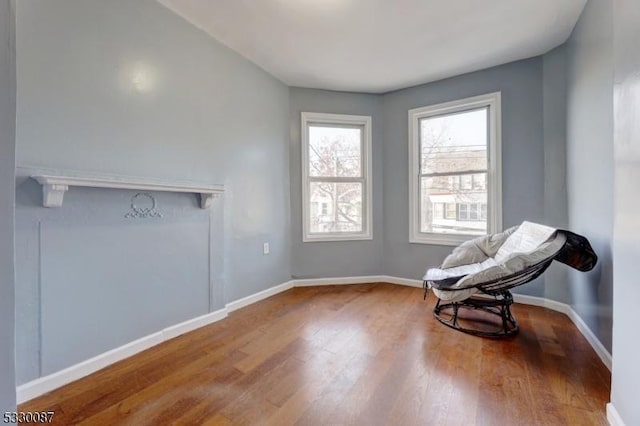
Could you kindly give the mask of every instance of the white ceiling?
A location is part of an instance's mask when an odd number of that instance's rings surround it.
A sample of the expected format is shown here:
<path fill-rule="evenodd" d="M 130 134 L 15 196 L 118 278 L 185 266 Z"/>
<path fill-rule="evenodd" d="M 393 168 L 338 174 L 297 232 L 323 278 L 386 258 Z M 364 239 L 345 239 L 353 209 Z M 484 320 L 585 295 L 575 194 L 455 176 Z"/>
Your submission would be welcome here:
<path fill-rule="evenodd" d="M 163 4 L 290 86 L 296 86 L 337 90 L 380 93 L 448 77 L 542 54 L 564 42 L 570 34 L 587 0 L 158 0 Z"/>

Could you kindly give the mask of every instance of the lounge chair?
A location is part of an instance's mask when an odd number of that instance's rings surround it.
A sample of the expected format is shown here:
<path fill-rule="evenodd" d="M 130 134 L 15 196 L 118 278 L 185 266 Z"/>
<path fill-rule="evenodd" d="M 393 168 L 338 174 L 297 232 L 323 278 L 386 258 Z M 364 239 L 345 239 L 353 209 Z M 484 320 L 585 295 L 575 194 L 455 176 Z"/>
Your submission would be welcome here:
<path fill-rule="evenodd" d="M 597 257 L 588 240 L 583 236 L 564 230 L 560 230 L 529 222 L 524 222 L 520 225 L 510 228 L 504 232 L 476 238 L 465 242 L 456 248 L 445 260 L 440 268 L 429 269 L 424 277 L 425 298 L 430 288 L 438 298 L 433 315 L 444 325 L 469 334 L 488 337 L 502 337 L 517 334 L 519 327 L 511 312 L 513 297 L 509 289 L 528 283 L 544 273 L 551 263 L 556 260 L 580 271 L 591 271 L 597 262 Z M 494 323 L 497 316 L 501 322 L 496 327 L 487 329 L 487 323 Z M 474 312 L 469 319 L 459 315 L 461 311 Z"/>

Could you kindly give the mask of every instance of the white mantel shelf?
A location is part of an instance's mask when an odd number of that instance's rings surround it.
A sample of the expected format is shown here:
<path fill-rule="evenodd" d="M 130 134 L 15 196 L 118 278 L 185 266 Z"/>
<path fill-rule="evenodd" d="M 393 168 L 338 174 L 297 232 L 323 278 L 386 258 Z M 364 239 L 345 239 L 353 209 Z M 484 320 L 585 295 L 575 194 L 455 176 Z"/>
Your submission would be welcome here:
<path fill-rule="evenodd" d="M 205 209 L 210 207 L 214 198 L 221 196 L 224 191 L 223 185 L 203 184 L 198 184 L 191 182 L 168 181 L 120 176 L 61 174 L 48 174 L 33 173 L 29 175 L 43 186 L 43 207 L 62 207 L 65 193 L 71 186 L 84 187 L 137 190 L 193 193 L 200 194 L 200 208 Z"/>

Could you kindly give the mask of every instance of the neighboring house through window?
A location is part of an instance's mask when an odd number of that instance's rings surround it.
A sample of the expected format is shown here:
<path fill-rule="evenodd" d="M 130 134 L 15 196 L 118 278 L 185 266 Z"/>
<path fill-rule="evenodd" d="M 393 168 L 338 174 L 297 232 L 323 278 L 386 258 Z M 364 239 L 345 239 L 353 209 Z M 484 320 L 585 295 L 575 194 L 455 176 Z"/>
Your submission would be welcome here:
<path fill-rule="evenodd" d="M 302 121 L 303 238 L 304 242 L 317 241 L 359 240 L 372 238 L 371 225 L 371 117 L 303 112 Z"/>
<path fill-rule="evenodd" d="M 472 237 L 500 231 L 502 226 L 501 201 L 501 101 L 500 92 L 436 105 L 409 110 L 410 212 L 410 242 L 417 243 L 444 244 L 456 245 Z"/>

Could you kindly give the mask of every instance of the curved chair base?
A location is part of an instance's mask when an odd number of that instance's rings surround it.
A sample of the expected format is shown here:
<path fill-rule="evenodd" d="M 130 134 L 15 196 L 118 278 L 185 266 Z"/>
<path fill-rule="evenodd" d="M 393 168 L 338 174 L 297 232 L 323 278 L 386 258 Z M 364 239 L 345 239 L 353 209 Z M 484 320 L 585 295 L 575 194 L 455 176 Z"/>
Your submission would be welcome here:
<path fill-rule="evenodd" d="M 519 326 L 511 313 L 510 307 L 513 302 L 513 297 L 509 291 L 505 291 L 491 299 L 485 298 L 471 297 L 460 302 L 444 303 L 439 299 L 434 309 L 434 315 L 437 320 L 443 324 L 449 327 L 465 333 L 477 336 L 498 338 L 510 336 L 517 334 L 519 330 Z M 502 327 L 499 331 L 489 331 L 461 326 L 458 316 L 460 309 L 475 310 L 484 312 L 500 318 Z M 448 318 L 441 315 L 446 313 L 449 314 Z M 474 320 L 467 320 L 470 322 Z"/>

